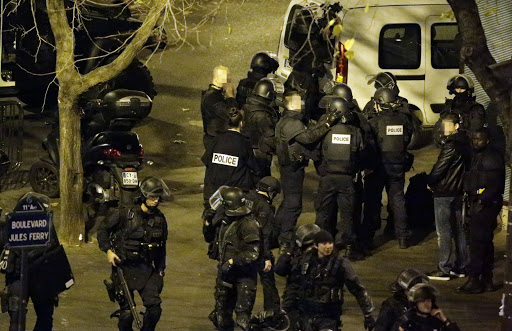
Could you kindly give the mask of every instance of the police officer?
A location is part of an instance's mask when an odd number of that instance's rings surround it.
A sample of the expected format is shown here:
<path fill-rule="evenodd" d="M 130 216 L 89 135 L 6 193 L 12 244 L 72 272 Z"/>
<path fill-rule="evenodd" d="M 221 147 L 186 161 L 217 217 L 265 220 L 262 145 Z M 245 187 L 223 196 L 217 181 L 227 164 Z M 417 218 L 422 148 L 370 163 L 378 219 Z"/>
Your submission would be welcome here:
<path fill-rule="evenodd" d="M 243 330 L 247 329 L 255 299 L 257 278 L 258 261 L 262 252 L 262 240 L 260 223 L 251 215 L 251 210 L 247 204 L 242 190 L 234 187 L 224 187 L 220 191 L 224 208 L 219 221 L 214 223 L 219 227 L 216 233 L 215 242 L 218 247 L 218 272 L 215 295 L 216 301 L 214 313 L 209 317 L 219 330 L 234 330 L 233 309 L 236 314 L 236 322 Z"/>
<path fill-rule="evenodd" d="M 21 276 L 21 252 L 3 246 L 8 242 L 6 227 L 0 233 L 0 248 L 4 248 L 0 255 L 0 271 L 5 274 L 6 292 L 0 294 L 2 312 L 7 311 L 10 317 L 9 331 L 25 330 L 24 325 L 19 324 L 20 320 L 21 309 L 26 309 L 22 301 L 28 302 L 29 297 L 32 301 L 37 318 L 34 331 L 43 331 L 52 330 L 54 308 L 58 303 L 58 294 L 63 290 L 59 290 L 54 278 L 55 274 L 49 274 L 48 266 L 55 268 L 54 273 L 70 273 L 69 264 L 63 265 L 61 261 L 56 265 L 51 262 L 61 248 L 53 223 L 50 229 L 50 240 L 48 246 L 33 248 L 25 252 L 28 256 L 27 266 L 28 270 L 28 287 L 23 292 Z M 43 195 L 29 191 L 17 201 L 20 208 L 28 200 L 32 200 L 34 204 L 38 204 L 45 211 L 50 211 L 50 199 Z M 60 253 L 65 254 L 62 249 Z M 46 263 L 46 267 L 41 266 Z"/>
<path fill-rule="evenodd" d="M 473 154 L 470 169 L 465 173 L 464 190 L 469 195 L 470 211 L 469 230 L 470 260 L 466 270 L 469 277 L 468 281 L 462 286 L 457 289 L 463 293 L 472 294 L 480 293 L 484 291 L 494 291 L 495 287 L 493 283 L 494 253 L 493 237 L 497 224 L 497 216 L 501 210 L 502 206 L 505 181 L 505 168 L 503 156 L 489 146 L 490 134 L 486 127 L 473 132 L 472 141 Z"/>
<path fill-rule="evenodd" d="M 361 168 L 361 159 L 365 146 L 360 129 L 348 123 L 350 116 L 356 116 L 351 114 L 348 102 L 342 98 L 335 98 L 330 100 L 327 108 L 329 113 L 339 113 L 341 118 L 333 124 L 330 131 L 324 137 L 321 144 L 321 162 L 318 168 L 320 179 L 317 198 L 315 203 L 316 215 L 316 224 L 336 236 L 335 244 L 338 249 L 347 249 L 347 256 L 352 259 L 356 257 L 353 247 L 355 243 L 355 235 L 353 229 L 354 196 L 355 192 L 354 177 Z M 335 216 L 334 220 L 330 219 L 330 211 L 337 206 L 339 210 L 339 222 Z"/>
<path fill-rule="evenodd" d="M 251 60 L 251 65 L 250 63 L 251 70 L 247 74 L 247 78 L 240 80 L 236 92 L 236 99 L 240 108 L 246 103 L 246 99 L 250 97 L 257 82 L 264 78 L 269 74 L 276 71 L 279 67 L 279 63 L 267 52 L 259 52 L 254 54 Z"/>
<path fill-rule="evenodd" d="M 393 295 L 385 300 L 382 304 L 376 324 L 375 331 L 394 331 L 393 327 L 397 320 L 408 310 L 414 306 L 408 301 L 407 294 L 408 290 L 418 283 L 428 283 L 429 281 L 428 276 L 414 268 L 410 268 L 401 272 L 396 281 L 391 284 L 390 288 L 393 293 Z"/>
<path fill-rule="evenodd" d="M 255 190 L 251 190 L 246 196 L 246 199 L 252 202 L 252 213 L 262 227 L 263 253 L 259 262 L 258 272 L 263 290 L 264 300 L 264 310 L 278 312 L 280 309 L 280 300 L 278 291 L 276 285 L 273 267 L 274 259 L 271 249 L 278 247 L 277 240 L 277 236 L 279 233 L 279 225 L 275 223 L 275 207 L 271 204 L 275 196 L 281 192 L 281 186 L 279 181 L 275 177 L 268 176 L 261 179 L 257 184 Z"/>
<path fill-rule="evenodd" d="M 275 151 L 275 127 L 280 115 L 278 111 L 275 107 L 276 94 L 275 81 L 264 78 L 256 83 L 252 95 L 247 98 L 247 102 L 242 109 L 244 113 L 244 123 L 242 133 L 248 137 L 251 141 L 252 146 L 256 159 L 263 171 L 263 175 L 270 176 L 270 170 L 272 159 L 272 155 Z"/>
<path fill-rule="evenodd" d="M 409 233 L 406 214 L 404 193 L 405 173 L 412 164 L 407 164 L 410 157 L 406 150 L 411 138 L 413 130 L 409 117 L 396 109 L 397 97 L 395 90 L 387 88 L 379 88 L 374 95 L 376 114 L 369 122 L 376 142 L 378 161 L 374 172 L 365 177 L 365 191 L 366 199 L 364 209 L 364 218 L 365 228 L 368 232 L 366 236 L 367 246 L 371 243 L 374 232 L 380 222 L 380 209 L 383 189 L 385 186 L 388 196 L 388 204 L 392 212 L 395 226 L 395 232 L 400 248 L 407 248 Z"/>
<path fill-rule="evenodd" d="M 392 330 L 409 331 L 458 331 L 460 330 L 457 324 L 447 319 L 443 312 L 436 306 L 436 300 L 439 295 L 437 289 L 430 285 L 425 283 L 418 283 L 409 290 L 407 296 L 409 301 L 413 307 L 400 317 Z"/>
<path fill-rule="evenodd" d="M 299 226 L 295 233 L 295 241 L 291 249 L 284 254 L 280 255 L 275 267 L 275 273 L 282 277 L 286 277 L 286 285 L 282 297 L 282 308 L 286 313 L 290 320 L 290 330 L 293 331 L 297 330 L 299 326 L 300 313 L 298 309 L 298 300 L 300 288 L 300 258 L 304 253 L 313 248 L 315 235 L 322 229 L 315 224 L 306 224 Z"/>
<path fill-rule="evenodd" d="M 280 238 L 281 252 L 288 250 L 291 246 L 293 233 L 297 220 L 301 213 L 302 209 L 302 198 L 303 184 L 305 172 L 304 169 L 308 164 L 311 153 L 311 144 L 318 142 L 329 130 L 331 125 L 336 121 L 338 115 L 334 113 L 330 114 L 322 121 L 313 127 L 307 128 L 303 122 L 303 103 L 299 93 L 292 91 L 284 94 L 284 104 L 285 110 L 282 117 L 276 125 L 276 152 L 278 157 L 282 188 L 283 188 L 283 200 L 276 214 L 276 219 L 282 228 Z"/>
<path fill-rule="evenodd" d="M 254 177 L 260 177 L 262 173 L 253 153 L 250 140 L 241 134 L 243 122 L 243 116 L 241 111 L 235 107 L 228 110 L 228 131 L 215 137 L 204 153 L 202 160 L 206 167 L 205 173 L 203 194 L 205 211 L 203 213 L 203 219 L 209 220 L 213 217 L 208 200 L 218 188 L 222 185 L 238 187 L 246 191 L 251 190 L 254 186 Z"/>
<path fill-rule="evenodd" d="M 123 206 L 113 211 L 98 229 L 97 236 L 99 247 L 102 251 L 106 252 L 108 261 L 112 266 L 112 273 L 111 277 L 116 292 L 120 293 L 121 280 L 117 269 L 121 268 L 130 291 L 129 295 L 133 296 L 133 291 L 138 291 L 146 309 L 141 330 L 154 330 L 162 312 L 160 294 L 162 290 L 166 264 L 166 243 L 168 232 L 166 218 L 157 207 L 163 199 L 171 197 L 168 186 L 161 179 L 154 177 L 148 177 L 140 182 L 140 205 L 128 206 Z M 120 309 L 116 314 L 119 318 L 118 326 L 120 330 L 132 330 L 133 317 L 126 297 L 118 296 Z"/>
<path fill-rule="evenodd" d="M 365 288 L 361 285 L 355 272 L 349 260 L 343 257 L 341 253 L 334 251 L 333 238 L 329 232 L 322 230 L 315 235 L 315 248 L 303 254 L 300 260 L 300 276 L 299 309 L 301 313 L 301 324 L 302 330 L 318 331 L 323 330 L 340 330 L 341 326 L 340 318 L 342 311 L 344 286 L 354 295 L 364 315 L 364 328 L 372 331 L 376 323 L 371 313 L 374 309 L 373 303 Z"/>
<path fill-rule="evenodd" d="M 228 119 L 228 109 L 231 107 L 237 107 L 234 88 L 231 82 L 228 68 L 221 66 L 214 67 L 213 75 L 213 79 L 207 90 L 203 91 L 201 101 L 201 113 L 202 117 L 204 134 L 203 139 L 205 150 L 212 141 L 214 137 L 224 132 L 228 129 L 227 125 Z"/>
<path fill-rule="evenodd" d="M 476 96 L 473 96 L 474 86 L 472 79 L 466 75 L 458 74 L 450 78 L 447 83 L 447 87 L 450 95 L 454 95 L 454 99 L 447 99 L 441 111 L 439 120 L 436 123 L 434 127 L 434 139 L 439 145 L 443 137 L 442 121 L 447 114 L 454 114 L 459 116 L 460 127 L 459 131 L 466 134 L 471 138 L 471 133 L 478 129 L 483 127 L 485 123 L 485 109 L 480 103 L 476 102 Z"/>

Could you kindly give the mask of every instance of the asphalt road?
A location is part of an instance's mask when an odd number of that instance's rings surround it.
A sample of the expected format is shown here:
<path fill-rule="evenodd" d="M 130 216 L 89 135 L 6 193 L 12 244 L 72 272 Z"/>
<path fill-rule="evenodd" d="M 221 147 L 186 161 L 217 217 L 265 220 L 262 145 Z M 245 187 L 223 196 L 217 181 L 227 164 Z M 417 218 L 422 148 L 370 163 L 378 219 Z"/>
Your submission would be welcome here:
<path fill-rule="evenodd" d="M 201 187 L 204 171 L 200 159 L 202 152 L 202 127 L 199 108 L 200 92 L 208 86 L 212 70 L 216 65 L 223 64 L 230 68 L 235 82 L 244 77 L 252 54 L 263 49 L 276 51 L 280 26 L 288 0 L 246 0 L 243 6 L 231 2 L 226 20 L 224 12 L 200 32 L 200 45 L 194 42 L 194 49 L 186 45 L 178 50 L 170 50 L 154 57 L 149 63 L 159 94 L 155 99 L 152 113 L 135 131 L 139 134 L 148 158 L 154 160 L 155 166 L 145 168 L 140 176 L 155 174 L 162 177 L 173 190 L 173 201 L 162 203 L 162 209 L 168 218 L 170 233 L 168 244 L 167 271 L 163 293 L 163 314 L 157 330 L 213 330 L 207 316 L 213 306 L 213 288 L 216 268 L 215 263 L 207 258 L 201 231 L 202 192 Z M 109 301 L 102 283 L 111 271 L 105 256 L 94 243 L 75 247 L 66 247 L 75 275 L 77 285 L 60 295 L 60 303 L 54 315 L 54 330 L 114 330 L 116 322 L 108 317 L 117 307 Z M 437 259 L 437 246 L 435 235 L 431 233 L 417 245 L 406 250 L 399 250 L 395 242 L 384 240 L 374 256 L 355 264 L 355 268 L 378 308 L 385 297 L 389 295 L 388 286 L 400 271 L 408 267 L 416 267 L 425 271 L 434 270 Z M 448 282 L 435 282 L 442 294 L 438 303 L 450 319 L 458 322 L 462 330 L 496 330 L 501 292 L 470 296 L 456 294 L 454 289 L 465 280 L 455 280 Z M 32 115 L 26 120 L 25 145 L 25 168 L 29 167 L 43 153 L 39 147 L 40 142 L 50 129 Z M 354 298 L 347 291 L 343 315 L 344 330 L 363 330 L 363 318 Z M 309 223 L 314 221 L 313 203 L 318 180 L 310 168 L 307 176 L 304 211 L 299 223 Z M 429 170 L 436 157 L 436 149 L 430 146 L 416 152 L 415 168 L 409 175 Z M 505 234 L 500 232 L 496 237 L 497 279 L 502 281 Z M 0 193 L 0 204 L 7 210 L 12 209 L 15 199 L 31 188 L 27 187 L 19 190 Z M 6 314 L 0 314 L 0 329 L 7 329 L 8 319 Z M 28 327 L 34 325 L 34 311 L 29 307 Z M 262 309 L 261 292 L 259 292 L 255 311 Z M 284 282 L 279 278 L 279 289 L 283 288 Z M 232 27 L 232 33 L 228 34 L 228 22 Z M 58 210 L 58 199 L 54 206 Z"/>

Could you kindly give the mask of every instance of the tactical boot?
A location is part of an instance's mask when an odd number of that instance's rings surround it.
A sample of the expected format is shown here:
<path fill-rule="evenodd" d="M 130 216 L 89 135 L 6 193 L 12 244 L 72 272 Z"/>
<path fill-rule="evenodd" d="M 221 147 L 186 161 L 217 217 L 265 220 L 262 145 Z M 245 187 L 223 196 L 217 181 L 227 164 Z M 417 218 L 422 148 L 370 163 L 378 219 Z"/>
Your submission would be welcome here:
<path fill-rule="evenodd" d="M 493 273 L 492 271 L 487 273 L 482 274 L 481 281 L 483 288 L 484 291 L 487 292 L 493 292 L 497 290 L 498 289 L 496 285 L 494 284 L 493 279 Z"/>
<path fill-rule="evenodd" d="M 349 259 L 351 261 L 357 261 L 364 260 L 365 258 L 365 257 L 361 252 L 357 251 L 353 245 L 350 244 L 346 246 L 345 255 L 345 257 Z"/>
<path fill-rule="evenodd" d="M 214 309 L 208 316 L 209 320 L 212 322 L 216 329 L 217 327 L 218 329 L 218 322 L 216 309 Z"/>
<path fill-rule="evenodd" d="M 409 243 L 407 238 L 402 238 L 398 239 L 399 248 L 402 249 L 407 249 L 409 247 Z"/>
<path fill-rule="evenodd" d="M 457 291 L 462 293 L 469 294 L 477 294 L 482 293 L 484 289 L 478 275 L 470 275 L 468 280 L 465 284 L 458 288 L 457 287 Z"/>

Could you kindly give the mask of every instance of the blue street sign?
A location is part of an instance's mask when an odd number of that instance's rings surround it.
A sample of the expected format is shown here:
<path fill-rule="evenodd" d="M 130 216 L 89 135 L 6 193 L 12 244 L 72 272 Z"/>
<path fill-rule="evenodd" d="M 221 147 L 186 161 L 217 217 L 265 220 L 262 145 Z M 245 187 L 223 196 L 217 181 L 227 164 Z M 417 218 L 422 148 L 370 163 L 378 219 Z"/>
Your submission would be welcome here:
<path fill-rule="evenodd" d="M 51 212 L 14 212 L 7 215 L 7 221 L 8 245 L 12 248 L 18 248 L 44 246 L 48 244 L 50 240 L 50 231 L 53 215 Z"/>

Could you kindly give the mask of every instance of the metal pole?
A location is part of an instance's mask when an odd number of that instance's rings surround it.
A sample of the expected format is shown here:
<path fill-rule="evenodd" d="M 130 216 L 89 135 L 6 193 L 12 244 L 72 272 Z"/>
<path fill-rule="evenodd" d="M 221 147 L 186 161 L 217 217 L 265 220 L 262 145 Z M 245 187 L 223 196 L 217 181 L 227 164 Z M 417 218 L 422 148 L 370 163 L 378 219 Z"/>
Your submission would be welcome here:
<path fill-rule="evenodd" d="M 26 318 L 28 295 L 28 264 L 27 266 L 28 259 L 24 248 L 21 251 L 21 268 L 20 272 L 21 292 L 20 305 L 18 315 L 17 331 L 26 331 Z"/>

